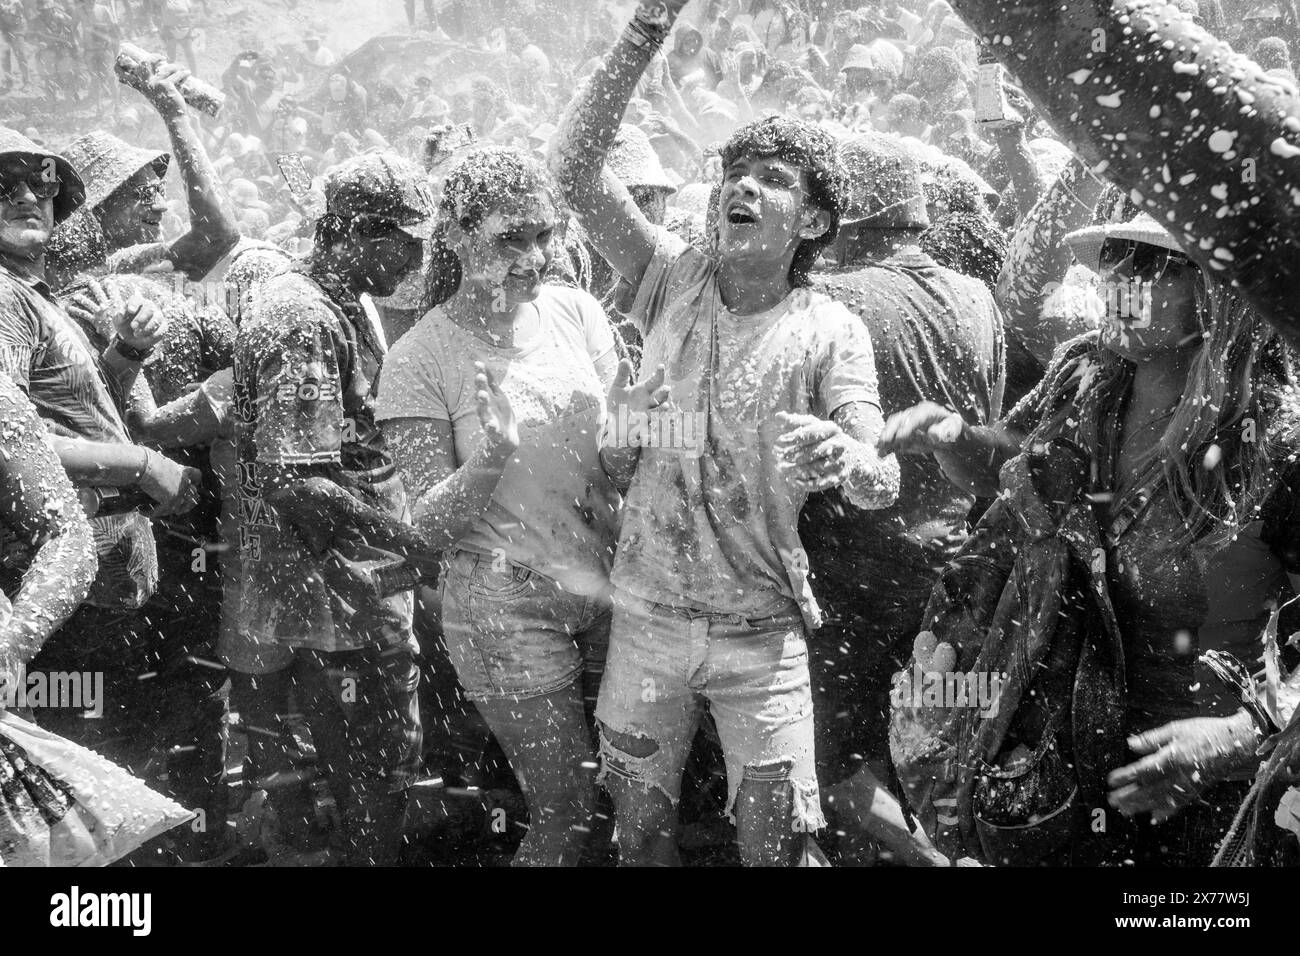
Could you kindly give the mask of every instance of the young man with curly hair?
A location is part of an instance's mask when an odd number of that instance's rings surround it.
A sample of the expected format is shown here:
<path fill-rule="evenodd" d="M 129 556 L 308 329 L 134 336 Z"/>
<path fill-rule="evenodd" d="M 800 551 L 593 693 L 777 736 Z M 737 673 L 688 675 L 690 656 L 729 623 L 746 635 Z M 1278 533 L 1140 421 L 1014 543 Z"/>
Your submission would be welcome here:
<path fill-rule="evenodd" d="M 631 313 L 644 334 L 643 369 L 664 369 L 669 397 L 634 428 L 606 427 L 606 463 L 632 474 L 612 577 L 615 605 L 607 667 L 598 704 L 604 781 L 615 801 L 621 861 L 633 864 L 674 863 L 676 816 L 684 760 L 706 700 L 722 739 L 742 860 L 753 865 L 784 865 L 799 859 L 804 834 L 824 825 L 816 780 L 806 634 L 821 625 L 796 522 L 808 492 L 839 486 L 857 507 L 885 507 L 897 497 L 898 462 L 878 459 L 873 448 L 882 425 L 872 347 L 864 328 L 844 307 L 806 288 L 813 261 L 836 233 L 845 185 L 832 138 L 810 124 L 775 117 L 739 129 L 722 150 L 723 176 L 713 230 L 714 251 L 707 255 L 651 226 L 603 163 L 638 78 L 666 37 L 685 1 L 645 2 L 570 109 L 555 142 L 552 168 L 597 249 L 638 292 Z M 613 425 L 632 417 L 610 408 Z"/>

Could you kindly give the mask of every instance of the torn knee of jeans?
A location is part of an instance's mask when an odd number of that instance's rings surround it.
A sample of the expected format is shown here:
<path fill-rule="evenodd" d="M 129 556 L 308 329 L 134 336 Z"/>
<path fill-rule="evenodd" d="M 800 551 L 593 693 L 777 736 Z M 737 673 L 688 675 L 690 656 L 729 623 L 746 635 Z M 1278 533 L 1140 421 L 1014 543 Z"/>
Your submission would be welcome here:
<path fill-rule="evenodd" d="M 602 723 L 600 727 L 600 738 L 603 752 L 618 758 L 629 758 L 635 761 L 643 761 L 651 757 L 659 751 L 659 744 L 653 739 L 647 736 L 615 731 Z"/>
<path fill-rule="evenodd" d="M 788 784 L 791 801 L 791 818 L 792 830 L 797 833 L 814 833 L 824 828 L 826 823 L 821 803 L 819 786 L 815 778 L 799 779 L 791 777 L 795 761 L 790 758 L 780 758 L 771 761 L 751 763 L 745 766 L 742 780 L 731 795 L 726 812 L 727 817 L 732 823 L 736 822 L 735 813 L 736 805 L 741 796 L 741 790 L 745 783 L 764 784 Z"/>
<path fill-rule="evenodd" d="M 667 794 L 657 771 L 656 763 L 662 756 L 659 743 L 651 737 L 631 733 L 616 731 L 601 723 L 599 727 L 599 746 L 601 762 L 598 783 L 604 786 L 610 776 L 640 783 L 647 788 L 653 786 Z"/>
<path fill-rule="evenodd" d="M 793 758 L 780 758 L 775 760 L 761 763 L 752 763 L 745 766 L 743 773 L 744 780 L 758 782 L 776 782 L 789 780 L 794 764 Z"/>

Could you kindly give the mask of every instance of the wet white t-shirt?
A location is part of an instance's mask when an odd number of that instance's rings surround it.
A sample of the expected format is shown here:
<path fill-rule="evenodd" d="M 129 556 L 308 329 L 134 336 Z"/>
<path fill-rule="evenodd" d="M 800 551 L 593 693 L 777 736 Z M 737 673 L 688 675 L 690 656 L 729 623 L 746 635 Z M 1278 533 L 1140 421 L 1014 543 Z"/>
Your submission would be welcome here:
<path fill-rule="evenodd" d="M 494 346 L 450 321 L 438 308 L 431 311 L 393 345 L 381 374 L 376 420 L 433 419 L 452 422 L 457 460 L 462 463 L 471 457 L 484 436 L 475 408 L 475 361 L 485 364 L 509 399 L 517 420 L 521 444 L 508 463 L 486 512 L 455 548 L 508 560 L 542 573 L 573 593 L 595 595 L 607 590 L 621 499 L 599 463 L 599 443 L 607 391 L 617 365 L 613 333 L 599 302 L 583 291 L 546 285 L 536 301 L 539 321 L 527 339 L 508 349 Z"/>
<path fill-rule="evenodd" d="M 648 439 L 632 437 L 643 448 L 628 496 L 612 581 L 617 587 L 649 601 L 764 617 L 798 606 L 810 631 L 820 626 L 820 614 L 809 583 L 808 561 L 797 532 L 798 516 L 807 495 L 794 487 L 780 467 L 775 440 L 790 429 L 777 418 L 779 411 L 829 418 L 837 408 L 855 401 L 879 406 L 873 348 L 864 324 L 844 306 L 819 293 L 797 288 L 774 308 L 756 315 L 735 316 L 722 305 L 717 283 L 718 263 L 670 234 L 661 231 L 658 247 L 641 281 L 630 316 L 644 333 L 643 371 L 664 363 L 672 397 L 643 427 Z"/>

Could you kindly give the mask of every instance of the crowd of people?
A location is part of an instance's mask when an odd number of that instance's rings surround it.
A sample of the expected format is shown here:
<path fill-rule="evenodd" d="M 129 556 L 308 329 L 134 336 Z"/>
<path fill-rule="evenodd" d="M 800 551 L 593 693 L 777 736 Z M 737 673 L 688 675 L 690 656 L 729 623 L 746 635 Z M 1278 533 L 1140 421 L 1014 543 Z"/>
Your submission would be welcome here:
<path fill-rule="evenodd" d="M 285 44 L 251 44 L 213 68 L 215 5 L 177 0 L 0 0 L 3 82 L 0 134 L 0 584 L 0 716 L 6 709 L 115 761 L 196 815 L 126 858 L 129 863 L 348 865 L 475 861 L 486 838 L 519 865 L 1283 865 L 1300 861 L 1300 422 L 1294 302 L 1300 207 L 1300 24 L 1294 3 L 1185 0 L 1082 13 L 980 0 L 483 0 L 393 4 L 396 29 L 353 46 L 321 23 Z M 33 796 L 52 785 L 0 723 L 0 860 L 35 860 L 61 813 Z M 35 675 L 102 674 L 103 715 L 57 706 L 15 707 L 10 693 Z"/>

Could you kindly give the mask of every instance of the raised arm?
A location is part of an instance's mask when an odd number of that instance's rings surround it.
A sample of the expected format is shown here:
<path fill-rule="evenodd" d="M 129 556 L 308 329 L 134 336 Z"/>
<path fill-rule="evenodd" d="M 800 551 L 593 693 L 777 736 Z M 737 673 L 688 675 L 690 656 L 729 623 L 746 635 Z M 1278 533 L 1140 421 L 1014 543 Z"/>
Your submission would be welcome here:
<path fill-rule="evenodd" d="M 550 153 L 550 165 L 569 203 L 578 215 L 597 250 L 624 279 L 637 284 L 652 257 L 656 243 L 655 232 L 634 203 L 625 187 L 603 166 L 637 82 L 665 38 L 687 0 L 643 0 L 630 23 L 563 116 Z"/>
<path fill-rule="evenodd" d="M 1264 75 L 1260 68 L 1166 4 L 1147 0 L 1083 0 L 1067 3 L 1013 3 L 1006 0 L 951 0 L 957 10 L 1022 82 L 1026 92 L 1096 171 L 1134 193 L 1134 198 L 1184 241 L 1191 257 L 1208 273 L 1240 285 L 1251 303 L 1294 343 L 1300 343 L 1300 318 L 1293 307 L 1300 289 L 1300 94 L 1293 86 Z"/>
<path fill-rule="evenodd" d="M 1077 334 L 1081 330 L 1048 326 L 1042 319 L 1042 302 L 1051 285 L 1062 281 L 1072 262 L 1072 253 L 1062 237 L 1090 224 L 1095 206 L 1105 188 L 1104 183 L 1091 173 L 1083 161 L 1075 158 L 1061 173 L 1016 228 L 998 278 L 996 298 L 1004 314 L 1006 325 L 1041 363 L 1048 364 L 1057 345 Z"/>
<path fill-rule="evenodd" d="M 143 92 L 162 118 L 167 129 L 173 153 L 186 188 L 191 230 L 171 244 L 169 257 L 175 269 L 194 281 L 201 280 L 240 240 L 238 229 L 225 208 L 217 174 L 191 123 L 185 102 L 178 87 L 189 74 L 182 68 L 173 65 L 163 67 L 146 81 Z"/>

